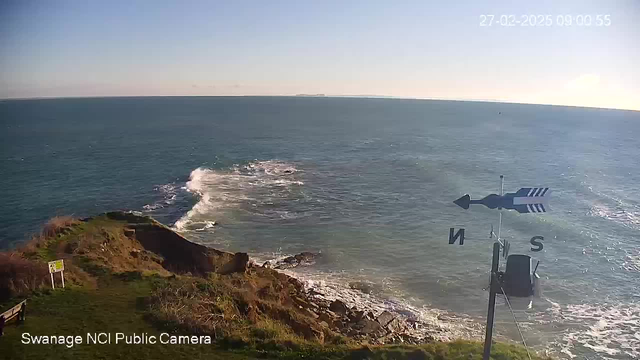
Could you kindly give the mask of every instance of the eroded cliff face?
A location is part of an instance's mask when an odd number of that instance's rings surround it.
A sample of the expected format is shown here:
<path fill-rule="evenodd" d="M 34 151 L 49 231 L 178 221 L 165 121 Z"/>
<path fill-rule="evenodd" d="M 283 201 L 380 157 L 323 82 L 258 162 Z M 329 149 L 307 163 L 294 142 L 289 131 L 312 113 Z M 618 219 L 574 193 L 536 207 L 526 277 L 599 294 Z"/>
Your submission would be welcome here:
<path fill-rule="evenodd" d="M 238 253 L 234 254 L 221 251 L 191 242 L 179 234 L 164 225 L 149 217 L 131 212 L 110 212 L 103 215 L 107 218 L 123 223 L 123 234 L 132 241 L 133 248 L 128 256 L 140 257 L 135 253 L 150 252 L 162 258 L 158 262 L 164 269 L 179 274 L 190 273 L 194 275 L 203 276 L 209 273 L 229 274 L 235 272 L 242 272 L 246 271 L 249 259 L 247 253 Z"/>

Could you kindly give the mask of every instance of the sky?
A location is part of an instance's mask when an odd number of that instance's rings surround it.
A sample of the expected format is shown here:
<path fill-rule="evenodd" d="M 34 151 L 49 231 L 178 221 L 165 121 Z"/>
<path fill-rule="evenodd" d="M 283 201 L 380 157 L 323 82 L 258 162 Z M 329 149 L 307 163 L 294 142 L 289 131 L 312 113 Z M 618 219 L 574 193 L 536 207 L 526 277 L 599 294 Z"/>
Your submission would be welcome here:
<path fill-rule="evenodd" d="M 640 110 L 640 0 L 500 1 L 376 1 L 278 1 L 208 1 L 120 0 L 100 1 L 60 0 L 56 1 L 0 0 L 0 98 L 104 96 L 225 95 L 293 95 L 297 94 L 362 95 L 551 104 Z M 550 15 L 551 26 L 525 26 L 521 23 L 527 15 Z M 500 26 L 501 15 L 513 16 L 513 26 Z M 491 26 L 481 26 L 482 15 L 495 17 Z M 584 25 L 588 14 L 592 26 Z"/>

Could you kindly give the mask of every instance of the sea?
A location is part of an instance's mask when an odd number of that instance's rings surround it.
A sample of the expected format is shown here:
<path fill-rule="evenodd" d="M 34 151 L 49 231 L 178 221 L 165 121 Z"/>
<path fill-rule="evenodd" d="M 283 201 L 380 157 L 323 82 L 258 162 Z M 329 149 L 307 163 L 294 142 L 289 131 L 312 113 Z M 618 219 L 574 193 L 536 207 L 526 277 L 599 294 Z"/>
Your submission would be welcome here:
<path fill-rule="evenodd" d="M 541 285 L 530 306 L 520 308 L 500 294 L 496 300 L 495 339 L 527 344 L 528 348 L 563 359 L 640 359 L 640 112 L 555 106 L 451 101 L 323 97 L 125 97 L 121 98 L 79 98 L 0 101 L 0 249 L 16 248 L 53 215 L 84 217 L 118 209 L 140 211 L 169 225 L 193 241 L 228 251 L 247 251 L 258 264 L 304 251 L 321 253 L 315 262 L 287 271 L 321 294 L 378 311 L 389 310 L 421 322 L 440 339 L 468 338 L 481 340 L 484 335 L 493 244 L 499 225 L 500 210 L 473 204 L 467 211 L 452 202 L 466 193 L 476 200 L 500 192 L 500 175 L 504 175 L 504 192 L 514 192 L 523 187 L 550 187 L 551 195 L 546 213 L 521 213 L 502 209 L 501 237 L 510 243 L 509 253 L 532 256 Z M 450 228 L 465 229 L 464 245 L 448 243 Z M 529 240 L 541 236 L 542 252 Z"/>

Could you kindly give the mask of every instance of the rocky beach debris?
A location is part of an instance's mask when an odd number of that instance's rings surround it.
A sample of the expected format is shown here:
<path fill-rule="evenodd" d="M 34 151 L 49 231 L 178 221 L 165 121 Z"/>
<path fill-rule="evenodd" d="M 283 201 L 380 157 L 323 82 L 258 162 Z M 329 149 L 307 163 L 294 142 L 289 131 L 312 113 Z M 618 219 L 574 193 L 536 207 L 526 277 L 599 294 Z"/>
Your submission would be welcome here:
<path fill-rule="evenodd" d="M 296 304 L 303 310 L 307 311 L 323 326 L 334 332 L 338 333 L 364 344 L 380 345 L 385 344 L 420 344 L 435 341 L 433 337 L 416 332 L 413 324 L 400 315 L 385 311 L 376 315 L 372 311 L 367 312 L 354 308 L 350 308 L 340 300 L 329 301 L 314 297 L 314 294 L 308 294 L 306 298 L 296 300 Z"/>
<path fill-rule="evenodd" d="M 422 331 L 418 331 L 420 326 L 416 320 L 385 310 L 377 314 L 372 311 L 350 307 L 344 302 L 338 299 L 332 301 L 327 299 L 320 293 L 313 289 L 303 289 L 301 293 L 305 295 L 293 298 L 295 304 L 301 311 L 314 319 L 323 327 L 364 344 L 420 344 L 435 341 L 434 337 Z M 261 267 L 279 270 L 288 270 L 299 266 L 312 264 L 322 254 L 310 252 L 304 252 L 276 261 L 265 261 Z M 379 285 L 367 282 L 353 282 L 349 284 L 349 288 L 360 291 L 364 294 L 372 294 L 380 291 Z"/>

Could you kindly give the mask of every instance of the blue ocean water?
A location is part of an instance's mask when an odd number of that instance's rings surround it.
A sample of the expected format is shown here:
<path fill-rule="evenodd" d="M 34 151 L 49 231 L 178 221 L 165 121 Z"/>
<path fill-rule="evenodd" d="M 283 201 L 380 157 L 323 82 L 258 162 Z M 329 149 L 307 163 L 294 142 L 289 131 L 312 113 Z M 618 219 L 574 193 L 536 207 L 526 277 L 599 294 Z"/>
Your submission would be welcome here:
<path fill-rule="evenodd" d="M 496 103 L 383 99 L 283 97 L 149 97 L 0 101 L 0 192 L 0 249 L 16 246 L 53 215 L 87 216 L 113 209 L 140 210 L 170 224 L 194 241 L 234 251 L 248 251 L 261 261 L 304 251 L 322 251 L 323 257 L 314 265 L 297 269 L 295 275 L 321 290 L 377 309 L 388 308 L 418 317 L 446 337 L 482 337 L 492 240 L 488 236 L 492 224 L 497 228 L 498 212 L 482 207 L 461 210 L 451 202 L 467 192 L 475 199 L 499 191 L 499 174 L 505 174 L 505 191 L 512 192 L 520 187 L 547 186 L 553 190 L 550 212 L 541 215 L 504 212 L 502 236 L 511 242 L 511 253 L 529 254 L 538 260 L 543 292 L 530 309 L 515 311 L 529 346 L 562 357 L 623 359 L 640 358 L 640 112 Z M 498 337 L 521 340 L 504 299 L 497 300 L 496 329 Z M 463 246 L 448 244 L 449 227 L 465 227 L 467 238 Z M 377 290 L 371 295 L 348 289 L 352 281 L 370 282 Z M 544 251 L 531 253 L 530 237 L 544 236 Z"/>

